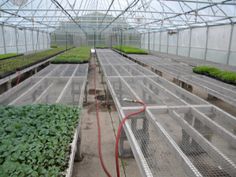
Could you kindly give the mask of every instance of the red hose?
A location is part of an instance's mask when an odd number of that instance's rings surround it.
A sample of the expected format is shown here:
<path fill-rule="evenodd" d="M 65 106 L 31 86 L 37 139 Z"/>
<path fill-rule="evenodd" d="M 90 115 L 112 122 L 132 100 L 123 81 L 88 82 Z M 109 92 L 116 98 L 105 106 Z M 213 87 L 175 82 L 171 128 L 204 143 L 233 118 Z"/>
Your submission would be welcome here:
<path fill-rule="evenodd" d="M 145 111 L 146 109 L 146 104 L 142 101 L 136 100 L 138 101 L 132 101 L 138 103 L 139 103 L 143 105 L 143 108 L 139 110 L 136 112 L 131 113 L 127 115 L 124 117 L 119 125 L 116 138 L 115 151 L 115 155 L 116 169 L 117 177 L 120 177 L 119 161 L 119 151 L 118 153 L 119 141 L 120 137 L 122 128 L 125 123 L 125 121 L 131 117 L 132 116 L 137 115 Z"/>
<path fill-rule="evenodd" d="M 97 120 L 98 134 L 98 150 L 100 162 L 102 167 L 104 171 L 108 177 L 112 177 L 111 176 L 106 167 L 103 160 L 101 146 L 101 132 L 100 123 L 99 110 L 99 106 L 97 97 L 96 92 L 96 65 L 92 66 L 94 67 L 94 89 L 95 93 L 96 107 L 96 116 Z"/>

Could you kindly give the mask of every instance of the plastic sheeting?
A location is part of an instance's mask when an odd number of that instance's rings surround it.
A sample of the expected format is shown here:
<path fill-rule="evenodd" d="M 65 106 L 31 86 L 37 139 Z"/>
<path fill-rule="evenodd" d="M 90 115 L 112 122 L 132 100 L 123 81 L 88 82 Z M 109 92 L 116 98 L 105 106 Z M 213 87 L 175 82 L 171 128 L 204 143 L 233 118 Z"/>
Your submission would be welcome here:
<path fill-rule="evenodd" d="M 154 46 L 149 48 L 149 50 L 172 54 L 176 54 L 176 55 L 189 57 L 220 63 L 232 65 L 236 65 L 236 25 L 224 25 L 218 26 L 206 27 L 196 28 L 181 30 L 177 32 L 172 34 L 165 32 L 155 32 L 153 36 L 154 36 Z M 142 36 L 141 47 L 148 50 L 148 43 L 147 45 L 148 37 L 147 33 L 143 33 Z M 159 39 L 161 35 L 161 40 Z"/>
<path fill-rule="evenodd" d="M 33 51 L 48 49 L 50 47 L 50 43 L 49 34 L 45 32 L 35 31 L 17 28 L 15 28 L 7 26 L 0 26 L 0 54 L 9 53 L 25 53 Z"/>

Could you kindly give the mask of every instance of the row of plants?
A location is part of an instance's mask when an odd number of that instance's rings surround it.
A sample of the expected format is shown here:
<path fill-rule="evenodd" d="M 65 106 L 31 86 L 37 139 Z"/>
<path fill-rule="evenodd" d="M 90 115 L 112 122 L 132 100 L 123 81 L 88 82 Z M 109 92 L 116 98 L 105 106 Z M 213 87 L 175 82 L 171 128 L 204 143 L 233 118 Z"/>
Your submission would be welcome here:
<path fill-rule="evenodd" d="M 55 48 L 39 52 L 21 56 L 17 57 L 7 60 L 0 60 L 0 78 L 4 77 L 17 71 L 18 70 L 20 70 L 37 63 L 47 59 L 65 50 L 65 48 L 61 48 L 61 47 L 59 48 Z"/>
<path fill-rule="evenodd" d="M 198 67 L 194 67 L 193 70 L 194 73 L 205 75 L 210 77 L 215 78 L 224 82 L 227 83 L 231 84 L 236 85 L 236 72 L 222 70 L 218 68 L 210 66 L 196 66 Z"/>
<path fill-rule="evenodd" d="M 14 53 L 9 53 L 5 54 L 0 54 L 0 60 L 4 60 L 10 58 L 18 56 L 18 54 Z"/>
<path fill-rule="evenodd" d="M 54 48 L 58 48 L 58 46 L 56 45 L 52 45 L 49 47 Z"/>
<path fill-rule="evenodd" d="M 90 57 L 90 48 L 88 47 L 81 47 L 77 48 L 74 48 L 62 54 L 57 56 L 56 58 L 51 61 L 51 63 L 57 64 L 62 63 L 73 63 L 71 64 L 85 63 L 89 61 Z"/>
<path fill-rule="evenodd" d="M 72 142 L 75 129 L 78 124 L 80 110 L 76 107 L 65 106 L 61 105 L 29 105 L 25 106 L 0 106 L 0 119 L 1 123 L 0 130 L 0 176 L 4 177 L 13 176 L 21 177 L 26 176 L 49 176 L 65 176 L 66 170 L 68 167 L 69 157 L 71 149 L 70 144 Z"/>
<path fill-rule="evenodd" d="M 118 50 L 127 54 L 149 54 L 144 50 L 142 49 L 129 46 L 113 46 L 114 49 Z"/>

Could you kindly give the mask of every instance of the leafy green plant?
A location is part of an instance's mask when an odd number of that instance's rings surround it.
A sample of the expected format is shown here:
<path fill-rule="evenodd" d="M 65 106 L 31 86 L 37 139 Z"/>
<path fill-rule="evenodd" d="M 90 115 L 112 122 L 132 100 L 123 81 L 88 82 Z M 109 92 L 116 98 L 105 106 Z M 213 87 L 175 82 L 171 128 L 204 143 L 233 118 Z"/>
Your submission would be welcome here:
<path fill-rule="evenodd" d="M 54 48 L 58 48 L 58 46 L 56 45 L 52 45 L 49 47 Z"/>
<path fill-rule="evenodd" d="M 114 49 L 118 50 L 127 54 L 148 54 L 146 51 L 141 49 L 129 46 L 113 46 Z"/>
<path fill-rule="evenodd" d="M 0 132 L 0 172 L 2 177 L 15 176 L 64 176 L 65 171 L 68 167 L 68 164 L 70 152 L 70 144 L 72 141 L 75 129 L 78 123 L 79 112 L 80 112 L 78 108 L 60 105 L 30 105 L 21 107 L 9 106 L 0 106 L 0 119 L 1 123 Z"/>
<path fill-rule="evenodd" d="M 208 66 L 198 66 L 193 68 L 193 72 L 200 74 L 206 75 L 217 79 L 222 81 L 228 83 L 236 85 L 236 72 L 229 71 L 225 71 L 214 67 Z"/>
<path fill-rule="evenodd" d="M 13 59 L 5 60 L 0 60 L 0 74 L 2 74 L 8 72 L 14 72 L 18 69 L 22 67 L 24 67 L 28 65 L 33 64 L 41 60 L 42 60 L 47 57 L 50 57 L 66 49 L 64 48 L 53 48 L 55 49 L 51 49 L 35 53 L 12 58 Z"/>
<path fill-rule="evenodd" d="M 72 63 L 76 64 L 77 63 L 81 63 L 88 62 L 90 58 L 90 48 L 88 47 L 78 47 L 80 48 L 75 48 L 68 51 L 58 56 L 53 60 L 52 59 L 52 63 L 56 64 L 63 63 Z"/>
<path fill-rule="evenodd" d="M 17 56 L 19 54 L 13 53 L 9 53 L 5 54 L 0 54 L 0 60 L 2 60 L 8 58 Z"/>

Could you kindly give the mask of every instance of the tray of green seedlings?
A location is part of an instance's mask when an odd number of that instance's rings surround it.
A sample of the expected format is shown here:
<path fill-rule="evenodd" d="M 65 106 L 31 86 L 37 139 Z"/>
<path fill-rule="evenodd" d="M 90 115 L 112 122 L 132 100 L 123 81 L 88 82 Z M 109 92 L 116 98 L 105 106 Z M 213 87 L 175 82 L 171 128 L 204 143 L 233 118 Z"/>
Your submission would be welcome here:
<path fill-rule="evenodd" d="M 90 57 L 90 48 L 88 47 L 80 47 L 78 48 L 74 48 L 62 54 L 57 56 L 56 58 L 51 61 L 51 63 L 56 64 L 61 64 L 65 63 L 68 64 L 72 64 L 87 63 L 89 61 Z"/>
<path fill-rule="evenodd" d="M 6 54 L 0 54 L 0 60 L 4 60 L 9 59 L 20 56 L 24 55 L 22 54 L 12 53 L 8 53 Z"/>
<path fill-rule="evenodd" d="M 142 49 L 129 46 L 113 46 L 113 48 L 117 50 L 125 53 L 126 54 L 149 54 L 144 50 Z"/>
<path fill-rule="evenodd" d="M 21 56 L 17 57 L 7 60 L 0 60 L 0 78 L 2 78 L 14 73 L 19 70 L 21 70 L 33 65 L 37 63 L 41 62 L 50 58 L 64 51 L 66 49 L 64 48 L 53 48 L 55 49 L 51 49 L 39 52 Z"/>
<path fill-rule="evenodd" d="M 71 155 L 73 151 L 72 146 L 76 132 L 78 132 L 80 108 L 61 105 L 27 105 L 25 106 L 0 106 L 0 119 L 1 123 L 0 130 L 0 172 L 2 177 L 14 176 L 19 177 L 32 176 L 30 177 L 39 176 L 49 177 L 56 176 L 68 176 L 70 167 L 73 163 Z"/>
<path fill-rule="evenodd" d="M 194 73 L 205 75 L 216 79 L 224 82 L 229 84 L 236 85 L 236 72 L 230 71 L 221 70 L 221 69 L 215 67 L 209 66 L 196 66 L 198 67 L 194 67 L 193 70 Z"/>

